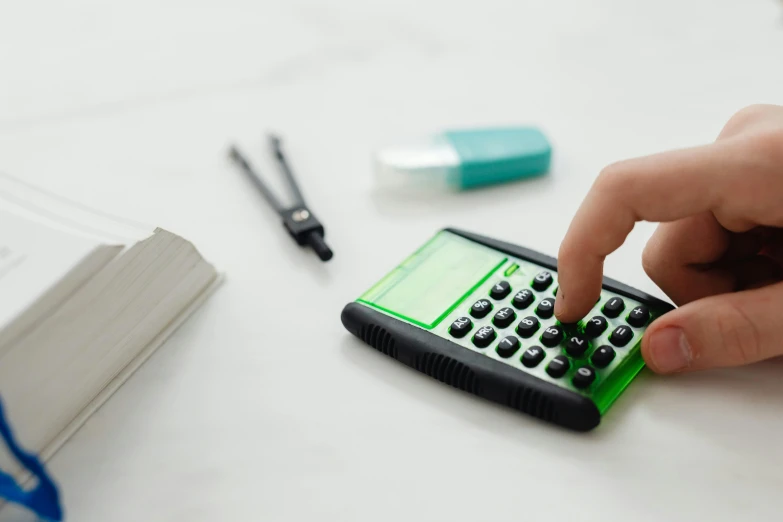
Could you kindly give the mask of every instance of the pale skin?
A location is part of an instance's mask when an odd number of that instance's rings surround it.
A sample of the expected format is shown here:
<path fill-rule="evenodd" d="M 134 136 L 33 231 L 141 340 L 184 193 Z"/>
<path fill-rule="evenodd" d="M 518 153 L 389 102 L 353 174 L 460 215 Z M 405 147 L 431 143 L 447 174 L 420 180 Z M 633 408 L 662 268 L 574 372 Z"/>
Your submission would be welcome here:
<path fill-rule="evenodd" d="M 565 324 L 584 318 L 599 297 L 604 258 L 620 247 L 638 220 L 660 223 L 641 256 L 645 271 L 678 308 L 651 323 L 642 341 L 642 356 L 653 371 L 666 374 L 745 365 L 783 355 L 783 106 L 757 105 L 740 110 L 727 123 L 713 143 L 619 162 L 602 170 L 576 214 L 558 252 L 559 287 L 554 315 Z"/>

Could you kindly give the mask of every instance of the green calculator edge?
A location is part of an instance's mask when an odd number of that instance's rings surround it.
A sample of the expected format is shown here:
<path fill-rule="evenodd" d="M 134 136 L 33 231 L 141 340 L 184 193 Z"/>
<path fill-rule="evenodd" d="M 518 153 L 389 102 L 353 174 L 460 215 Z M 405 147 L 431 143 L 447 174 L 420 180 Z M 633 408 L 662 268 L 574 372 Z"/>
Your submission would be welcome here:
<path fill-rule="evenodd" d="M 552 312 L 557 284 L 557 259 L 520 246 L 449 227 L 439 232 L 342 311 L 341 320 L 346 329 L 371 347 L 441 382 L 551 423 L 582 432 L 593 429 L 644 366 L 640 350 L 644 328 L 674 306 L 605 276 L 600 298 L 583 321 L 572 325 L 559 324 Z"/>

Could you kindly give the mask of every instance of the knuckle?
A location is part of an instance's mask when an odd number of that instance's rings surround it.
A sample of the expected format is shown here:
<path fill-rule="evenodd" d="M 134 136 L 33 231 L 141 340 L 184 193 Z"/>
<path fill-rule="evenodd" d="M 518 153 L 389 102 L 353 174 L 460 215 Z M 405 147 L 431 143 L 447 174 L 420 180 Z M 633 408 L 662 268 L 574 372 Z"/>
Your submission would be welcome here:
<path fill-rule="evenodd" d="M 607 166 L 600 172 L 596 179 L 595 186 L 599 191 L 608 192 L 612 192 L 617 185 L 618 180 L 622 171 L 622 167 L 620 163 L 615 163 Z"/>
<path fill-rule="evenodd" d="M 734 118 L 752 120 L 764 114 L 768 111 L 770 106 L 766 104 L 757 103 L 755 104 L 750 104 L 744 107 L 735 113 Z"/>
<path fill-rule="evenodd" d="M 760 133 L 756 140 L 759 153 L 770 161 L 776 166 L 783 164 L 783 126 L 766 130 Z"/>
<path fill-rule="evenodd" d="M 742 308 L 735 303 L 729 302 L 716 316 L 716 324 L 719 337 L 723 343 L 724 356 L 728 358 L 728 364 L 742 366 L 761 360 L 763 356 L 762 337 L 759 327 Z"/>
<path fill-rule="evenodd" d="M 738 133 L 757 120 L 769 110 L 769 106 L 762 104 L 753 104 L 745 107 L 736 112 L 726 123 L 722 131 L 721 135 L 729 135 Z"/>
<path fill-rule="evenodd" d="M 658 253 L 658 248 L 654 243 L 650 242 L 645 247 L 642 253 L 642 258 L 641 260 L 643 269 L 648 276 L 655 281 L 660 273 L 661 269 L 661 259 Z"/>

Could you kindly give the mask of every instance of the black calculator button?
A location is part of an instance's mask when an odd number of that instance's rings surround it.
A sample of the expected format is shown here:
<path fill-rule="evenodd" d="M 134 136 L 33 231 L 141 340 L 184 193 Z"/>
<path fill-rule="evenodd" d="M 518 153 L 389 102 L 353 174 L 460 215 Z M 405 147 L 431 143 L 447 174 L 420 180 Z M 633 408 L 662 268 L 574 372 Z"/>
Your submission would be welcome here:
<path fill-rule="evenodd" d="M 566 352 L 573 357 L 582 357 L 589 347 L 589 343 L 586 337 L 582 335 L 577 334 L 569 337 L 566 346 Z"/>
<path fill-rule="evenodd" d="M 462 338 L 469 332 L 473 325 L 471 320 L 467 317 L 460 317 L 453 322 L 449 329 L 449 333 L 456 338 Z"/>
<path fill-rule="evenodd" d="M 593 339 L 603 334 L 606 330 L 608 326 L 608 323 L 605 317 L 601 316 L 595 316 L 590 319 L 587 323 L 585 327 L 585 333 L 588 337 Z"/>
<path fill-rule="evenodd" d="M 521 320 L 517 328 L 517 332 L 521 337 L 525 338 L 529 338 L 533 336 L 540 326 L 540 322 L 537 318 L 533 316 L 529 316 Z"/>
<path fill-rule="evenodd" d="M 501 300 L 507 297 L 511 291 L 510 284 L 506 281 L 500 281 L 493 286 L 490 292 L 490 296 L 494 299 Z"/>
<path fill-rule="evenodd" d="M 493 324 L 500 328 L 505 328 L 512 324 L 516 318 L 516 314 L 513 309 L 508 307 L 504 307 L 498 311 L 495 315 L 493 319 Z"/>
<path fill-rule="evenodd" d="M 554 308 L 555 300 L 552 298 L 548 298 L 541 300 L 536 308 L 536 313 L 540 318 L 547 319 L 552 317 Z"/>
<path fill-rule="evenodd" d="M 596 375 L 594 370 L 588 366 L 582 366 L 576 370 L 572 382 L 576 388 L 586 388 L 592 384 L 595 379 Z"/>
<path fill-rule="evenodd" d="M 485 325 L 478 329 L 476 333 L 473 337 L 473 341 L 474 345 L 480 348 L 486 347 L 493 342 L 496 337 L 495 330 L 491 327 Z"/>
<path fill-rule="evenodd" d="M 612 318 L 616 318 L 621 314 L 625 307 L 625 303 L 621 298 L 617 297 L 613 297 L 605 303 L 603 308 L 603 312 L 607 317 Z"/>
<path fill-rule="evenodd" d="M 570 362 L 565 356 L 559 355 L 552 359 L 546 369 L 547 373 L 552 377 L 557 378 L 562 377 L 568 370 L 570 366 Z"/>
<path fill-rule="evenodd" d="M 636 327 L 641 327 L 645 325 L 650 318 L 650 314 L 648 309 L 645 305 L 641 305 L 632 309 L 628 316 L 627 321 L 631 326 Z"/>
<path fill-rule="evenodd" d="M 470 315 L 476 318 L 482 318 L 486 316 L 491 311 L 493 306 L 489 300 L 485 299 L 481 299 L 473 304 L 470 310 Z"/>
<path fill-rule="evenodd" d="M 627 345 L 633 336 L 631 328 L 624 326 L 619 326 L 611 334 L 609 339 L 612 344 L 619 347 L 623 347 Z"/>
<path fill-rule="evenodd" d="M 524 309 L 531 305 L 534 300 L 534 296 L 532 291 L 528 289 L 523 289 L 516 293 L 512 300 L 512 305 L 518 309 Z"/>
<path fill-rule="evenodd" d="M 595 350 L 596 351 L 592 354 L 591 361 L 593 365 L 599 368 L 605 368 L 614 360 L 616 353 L 612 347 L 607 345 L 604 345 Z"/>
<path fill-rule="evenodd" d="M 518 339 L 514 336 L 509 336 L 504 338 L 500 341 L 496 350 L 499 356 L 506 358 L 513 356 L 517 352 L 520 347 L 520 343 Z"/>
<path fill-rule="evenodd" d="M 547 347 L 555 347 L 562 341 L 563 337 L 563 331 L 561 327 L 556 325 L 546 327 L 541 337 L 541 342 Z"/>
<path fill-rule="evenodd" d="M 553 282 L 553 278 L 550 272 L 545 271 L 541 271 L 534 277 L 532 285 L 535 290 L 539 291 L 543 291 L 547 289 Z"/>
<path fill-rule="evenodd" d="M 534 347 L 528 348 L 523 354 L 521 360 L 523 365 L 528 368 L 532 368 L 538 365 L 545 357 L 544 349 L 535 345 Z"/>

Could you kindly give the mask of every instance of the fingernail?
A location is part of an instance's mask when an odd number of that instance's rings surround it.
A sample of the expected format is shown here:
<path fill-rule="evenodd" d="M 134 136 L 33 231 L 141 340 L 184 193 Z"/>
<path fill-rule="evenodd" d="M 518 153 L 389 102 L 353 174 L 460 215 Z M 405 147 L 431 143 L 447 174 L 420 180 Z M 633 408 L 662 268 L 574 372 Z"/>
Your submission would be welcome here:
<path fill-rule="evenodd" d="M 653 369 L 661 373 L 670 373 L 679 371 L 689 366 L 692 360 L 692 352 L 690 346 L 682 329 L 675 327 L 668 327 L 654 333 L 650 340 L 649 346 L 650 358 L 652 363 Z"/>

